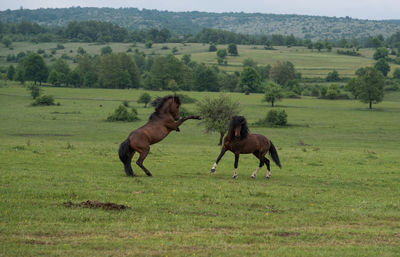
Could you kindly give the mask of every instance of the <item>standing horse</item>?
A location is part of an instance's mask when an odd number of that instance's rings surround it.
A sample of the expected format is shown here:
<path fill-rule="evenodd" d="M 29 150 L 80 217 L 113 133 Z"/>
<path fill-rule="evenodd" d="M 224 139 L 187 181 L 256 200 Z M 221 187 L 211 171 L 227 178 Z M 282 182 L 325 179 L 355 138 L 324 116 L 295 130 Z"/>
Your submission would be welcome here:
<path fill-rule="evenodd" d="M 131 163 L 132 157 L 137 151 L 140 155 L 136 163 L 148 176 L 152 176 L 149 170 L 145 167 L 143 165 L 144 160 L 148 154 L 150 149 L 150 145 L 157 143 L 163 139 L 172 131 L 179 131 L 179 126 L 185 121 L 189 119 L 202 119 L 198 116 L 187 116 L 180 119 L 179 108 L 181 104 L 180 98 L 177 96 L 164 96 L 166 97 L 156 99 L 153 103 L 155 106 L 155 111 L 151 114 L 147 123 L 143 126 L 131 132 L 126 140 L 121 143 L 118 151 L 120 160 L 122 161 L 127 176 L 135 176 L 132 170 Z"/>
<path fill-rule="evenodd" d="M 266 178 L 270 178 L 271 174 L 270 169 L 270 162 L 265 156 L 268 151 L 273 160 L 277 166 L 281 168 L 281 166 L 277 151 L 271 141 L 264 136 L 259 134 L 250 134 L 248 128 L 246 120 L 243 116 L 233 116 L 229 126 L 228 132 L 224 139 L 224 143 L 221 151 L 216 161 L 211 170 L 211 173 L 214 173 L 218 164 L 218 163 L 228 149 L 235 154 L 234 173 L 233 178 L 237 178 L 237 172 L 239 156 L 241 154 L 254 154 L 260 161 L 259 165 L 256 169 L 251 176 L 251 178 L 255 178 L 260 168 L 265 164 L 267 168 L 267 174 Z"/>

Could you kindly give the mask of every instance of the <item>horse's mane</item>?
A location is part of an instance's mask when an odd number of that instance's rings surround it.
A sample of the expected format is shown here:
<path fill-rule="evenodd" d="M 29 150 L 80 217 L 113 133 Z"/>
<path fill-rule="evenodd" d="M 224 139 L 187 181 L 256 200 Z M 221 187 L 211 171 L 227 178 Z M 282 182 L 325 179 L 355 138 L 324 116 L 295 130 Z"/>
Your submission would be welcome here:
<path fill-rule="evenodd" d="M 240 139 L 244 139 L 248 137 L 249 131 L 245 117 L 241 116 L 233 116 L 229 125 L 228 134 L 229 135 L 231 135 L 231 139 L 233 139 L 234 135 L 234 129 L 239 126 L 241 125 L 240 138 Z"/>
<path fill-rule="evenodd" d="M 152 103 L 152 107 L 153 105 L 155 107 L 155 111 L 149 116 L 149 121 L 155 119 L 153 118 L 159 117 L 160 111 L 164 105 L 169 99 L 174 98 L 175 101 L 178 105 L 179 106 L 181 105 L 181 101 L 179 97 L 179 96 L 168 95 L 168 96 L 163 97 L 159 97 L 155 99 Z"/>

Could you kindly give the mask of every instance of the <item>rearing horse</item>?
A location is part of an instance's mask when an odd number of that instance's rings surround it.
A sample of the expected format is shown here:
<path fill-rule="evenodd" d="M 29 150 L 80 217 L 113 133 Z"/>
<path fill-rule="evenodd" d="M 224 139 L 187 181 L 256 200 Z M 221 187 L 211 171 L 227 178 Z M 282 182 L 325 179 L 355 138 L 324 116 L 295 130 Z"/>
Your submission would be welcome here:
<path fill-rule="evenodd" d="M 257 157 L 260 161 L 259 165 L 256 169 L 251 176 L 251 178 L 255 178 L 257 173 L 262 166 L 266 163 L 267 170 L 267 174 L 266 178 L 270 178 L 271 174 L 270 169 L 270 162 L 265 156 L 268 151 L 273 159 L 277 166 L 281 168 L 281 166 L 277 151 L 271 141 L 264 136 L 259 134 L 250 134 L 248 128 L 246 119 L 242 116 L 233 116 L 229 126 L 228 132 L 224 139 L 224 143 L 221 151 L 216 161 L 211 170 L 211 173 L 214 173 L 218 164 L 218 163 L 228 149 L 235 154 L 234 173 L 233 178 L 237 178 L 237 172 L 239 156 L 241 154 L 249 154 L 251 153 Z"/>
<path fill-rule="evenodd" d="M 131 132 L 126 140 L 121 143 L 118 151 L 120 160 L 122 161 L 127 176 L 135 176 L 132 170 L 131 163 L 132 157 L 137 151 L 140 155 L 136 163 L 148 176 L 152 176 L 149 170 L 145 167 L 143 165 L 144 160 L 148 154 L 150 149 L 150 145 L 157 143 L 163 139 L 172 131 L 179 131 L 179 126 L 185 121 L 189 119 L 201 119 L 201 116 L 187 116 L 180 119 L 179 109 L 181 102 L 179 96 L 164 96 L 166 97 L 156 99 L 153 103 L 156 107 L 154 112 L 150 115 L 148 122 L 143 126 Z"/>

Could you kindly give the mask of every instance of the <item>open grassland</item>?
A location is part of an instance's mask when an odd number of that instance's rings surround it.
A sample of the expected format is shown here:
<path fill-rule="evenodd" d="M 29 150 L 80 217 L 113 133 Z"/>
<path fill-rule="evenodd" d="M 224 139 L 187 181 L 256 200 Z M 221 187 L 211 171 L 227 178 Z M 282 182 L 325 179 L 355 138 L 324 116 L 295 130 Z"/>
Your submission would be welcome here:
<path fill-rule="evenodd" d="M 297 71 L 302 73 L 303 77 L 320 77 L 324 78 L 330 72 L 334 70 L 338 70 L 340 77 L 353 77 L 356 70 L 362 67 L 372 66 L 376 61 L 372 58 L 375 49 L 360 49 L 362 56 L 358 57 L 337 54 L 335 47 L 330 53 L 325 50 L 320 52 L 302 47 L 275 47 L 275 50 L 265 50 L 262 46 L 240 45 L 238 47 L 239 56 L 227 56 L 228 65 L 218 67 L 229 72 L 242 71 L 242 64 L 245 59 L 251 58 L 260 65 L 273 64 L 278 61 L 289 61 L 293 63 Z M 137 49 L 144 52 L 149 55 L 157 56 L 170 54 L 174 46 L 178 51 L 176 54 L 177 58 L 181 58 L 183 54 L 190 54 L 193 61 L 209 64 L 217 64 L 216 52 L 208 52 L 209 44 L 192 43 L 182 44 L 178 43 L 154 44 L 152 48 L 146 48 L 143 44 L 117 43 L 111 43 L 110 45 L 114 52 L 126 52 L 130 49 L 133 51 Z M 16 55 L 20 52 L 44 50 L 49 57 L 45 58 L 46 64 L 52 64 L 55 60 L 63 55 L 66 55 L 72 58 L 68 62 L 73 68 L 76 64 L 72 60 L 77 54 L 77 50 L 80 46 L 88 53 L 92 55 L 100 54 L 105 44 L 71 43 L 67 43 L 61 44 L 66 48 L 58 50 L 50 57 L 52 50 L 57 48 L 57 43 L 44 43 L 36 44 L 24 42 L 14 42 L 12 50 L 4 47 L 0 47 L 0 66 L 7 66 L 13 63 L 5 62 L 7 55 L 12 54 Z M 392 72 L 396 68 L 400 68 L 400 65 L 390 64 Z M 227 45 L 218 45 L 217 48 L 227 48 Z M 134 54 L 131 51 L 127 54 Z"/>
<path fill-rule="evenodd" d="M 0 92 L 0 256 L 264 256 L 400 256 L 400 250 L 400 132 L 400 94 L 394 94 L 370 112 L 361 102 L 319 100 L 314 98 L 286 99 L 278 103 L 278 108 L 284 108 L 288 114 L 290 126 L 283 128 L 264 128 L 251 125 L 266 114 L 270 107 L 261 101 L 262 95 L 228 94 L 241 103 L 241 113 L 247 117 L 252 132 L 265 134 L 276 145 L 283 167 L 281 171 L 272 163 L 272 179 L 264 179 L 266 169 L 261 170 L 255 180 L 249 177 L 259 163 L 252 155 L 241 155 L 239 163 L 239 178 L 233 181 L 233 154 L 227 153 L 218 167 L 216 174 L 210 175 L 209 171 L 220 150 L 217 134 L 205 134 L 198 121 L 191 120 L 182 125 L 180 133 L 173 132 L 163 141 L 153 146 L 145 164 L 155 177 L 149 178 L 134 165 L 134 171 L 139 177 L 132 178 L 126 177 L 117 155 L 118 144 L 125 139 L 130 131 L 144 124 L 152 110 L 136 103 L 142 90 L 123 90 L 44 88 L 44 93 L 53 95 L 61 106 L 43 107 L 30 107 L 31 100 L 25 88 L 15 85 L 1 86 Z M 130 123 L 111 123 L 104 120 L 124 99 L 138 109 L 141 121 Z M 63 203 L 69 201 L 77 203 L 87 200 L 123 204 L 131 207 L 123 211 L 65 207 Z M 189 96 L 199 99 L 218 96 L 214 93 L 187 92 Z M 186 109 L 195 112 L 195 104 L 183 104 Z M 163 96 L 168 92 L 148 92 L 153 96 Z"/>

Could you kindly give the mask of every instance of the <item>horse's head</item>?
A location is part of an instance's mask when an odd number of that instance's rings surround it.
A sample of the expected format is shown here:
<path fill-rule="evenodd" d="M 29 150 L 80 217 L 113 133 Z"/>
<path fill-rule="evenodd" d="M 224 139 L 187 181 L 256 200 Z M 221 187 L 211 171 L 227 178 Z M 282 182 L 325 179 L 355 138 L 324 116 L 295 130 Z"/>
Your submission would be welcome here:
<path fill-rule="evenodd" d="M 238 138 L 243 139 L 247 137 L 248 133 L 248 128 L 246 119 L 242 116 L 233 116 L 231 121 L 230 124 L 229 129 L 232 130 L 232 135 L 236 138 Z"/>
<path fill-rule="evenodd" d="M 169 110 L 171 115 L 173 116 L 175 120 L 179 120 L 180 117 L 179 108 L 181 104 L 181 102 L 179 96 L 174 95 L 169 101 L 171 101 Z"/>

